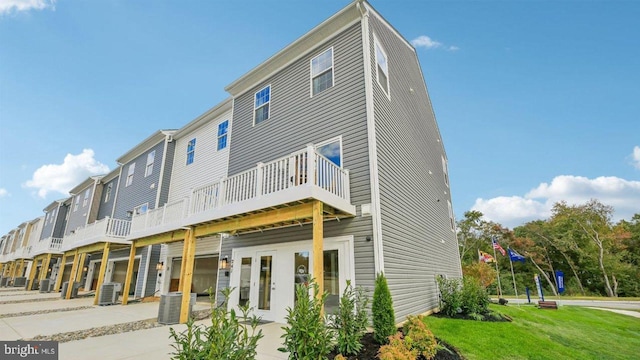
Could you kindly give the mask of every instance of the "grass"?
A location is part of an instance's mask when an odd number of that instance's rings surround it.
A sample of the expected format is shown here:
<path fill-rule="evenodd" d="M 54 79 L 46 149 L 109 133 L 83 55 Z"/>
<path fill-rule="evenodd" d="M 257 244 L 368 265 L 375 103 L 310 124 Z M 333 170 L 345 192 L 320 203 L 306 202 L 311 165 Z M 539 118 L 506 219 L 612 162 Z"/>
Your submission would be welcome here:
<path fill-rule="evenodd" d="M 514 306 L 501 306 L 493 305 L 491 309 L 513 317 L 513 322 L 485 322 L 429 317 L 425 320 L 436 336 L 458 348 L 464 357 L 470 360 L 481 359 L 637 359 L 640 352 L 640 319 L 611 312 L 572 306 L 564 306 L 557 310 L 542 310 L 530 305 Z"/>

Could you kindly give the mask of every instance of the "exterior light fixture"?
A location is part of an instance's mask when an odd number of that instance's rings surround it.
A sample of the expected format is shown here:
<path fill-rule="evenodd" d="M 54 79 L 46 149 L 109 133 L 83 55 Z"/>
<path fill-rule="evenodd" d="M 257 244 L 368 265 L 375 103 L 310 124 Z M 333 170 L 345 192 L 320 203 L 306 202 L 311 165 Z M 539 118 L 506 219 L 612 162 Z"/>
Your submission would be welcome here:
<path fill-rule="evenodd" d="M 158 262 L 156 265 L 156 270 L 159 271 L 163 270 L 164 266 L 164 263 L 162 262 Z"/>

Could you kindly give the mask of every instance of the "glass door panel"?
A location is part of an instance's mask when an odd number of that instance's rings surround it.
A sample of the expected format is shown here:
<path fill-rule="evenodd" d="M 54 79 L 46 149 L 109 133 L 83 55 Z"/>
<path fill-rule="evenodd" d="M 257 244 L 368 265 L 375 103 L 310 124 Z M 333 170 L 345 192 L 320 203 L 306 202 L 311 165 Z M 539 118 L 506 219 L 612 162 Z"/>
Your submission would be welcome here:
<path fill-rule="evenodd" d="M 241 260 L 240 278 L 239 291 L 239 298 L 238 305 L 243 306 L 247 304 L 250 300 L 251 290 L 251 283 L 252 257 L 242 257 Z"/>
<path fill-rule="evenodd" d="M 328 314 L 332 313 L 337 309 L 339 304 L 340 291 L 339 260 L 337 248 L 336 250 L 325 250 L 323 253 L 323 270 L 324 291 L 328 293 L 325 305 L 325 312 Z"/>
<path fill-rule="evenodd" d="M 261 255 L 259 259 L 259 277 L 258 300 L 258 310 L 271 310 L 271 302 L 272 290 L 275 290 L 275 283 L 273 277 L 273 263 L 274 257 L 271 255 Z"/>
<path fill-rule="evenodd" d="M 296 289 L 298 284 L 307 284 L 309 280 L 309 251 L 303 251 L 294 253 L 294 269 L 293 267 L 294 275 L 294 290 L 293 294 L 294 298 L 294 305 L 296 302 Z"/>

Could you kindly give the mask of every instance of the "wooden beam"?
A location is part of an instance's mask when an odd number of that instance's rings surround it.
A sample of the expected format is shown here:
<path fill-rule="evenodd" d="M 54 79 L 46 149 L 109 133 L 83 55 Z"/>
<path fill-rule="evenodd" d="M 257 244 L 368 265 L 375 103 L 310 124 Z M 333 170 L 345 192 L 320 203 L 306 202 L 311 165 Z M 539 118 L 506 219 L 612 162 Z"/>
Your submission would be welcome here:
<path fill-rule="evenodd" d="M 123 296 L 122 305 L 127 305 L 129 296 L 130 286 L 133 274 L 133 268 L 135 260 L 136 251 L 136 247 L 132 244 L 130 248 L 130 254 L 127 266 L 127 272 L 124 285 L 123 283 Z"/>
<path fill-rule="evenodd" d="M 136 248 L 143 247 L 150 245 L 162 244 L 185 240 L 185 236 L 187 230 L 181 229 L 170 232 L 151 236 L 144 238 L 134 240 L 133 243 Z"/>
<path fill-rule="evenodd" d="M 319 289 L 318 297 L 321 298 L 324 291 L 324 286 L 323 243 L 323 203 L 317 200 L 313 202 L 313 275 L 315 278 Z"/>
<path fill-rule="evenodd" d="M 184 245 L 187 249 L 187 253 L 186 258 L 181 259 L 184 264 L 184 278 L 180 281 L 183 282 L 182 291 L 182 300 L 180 318 L 180 323 L 187 323 L 189 316 L 189 309 L 191 294 L 191 287 L 193 274 L 196 240 L 195 231 L 192 229 L 187 232 L 187 237 Z"/>
<path fill-rule="evenodd" d="M 43 262 L 41 269 L 40 280 L 43 280 L 47 278 L 48 274 L 48 270 L 52 255 L 51 253 L 48 253 L 46 257 Z"/>
<path fill-rule="evenodd" d="M 221 233 L 226 233 L 246 229 L 257 228 L 273 224 L 300 219 L 309 218 L 313 216 L 313 204 L 316 202 L 310 202 L 285 208 L 270 210 L 261 213 L 251 214 L 240 218 L 227 220 L 198 226 L 195 230 L 195 237 L 201 237 Z M 322 215 L 322 206 L 320 211 Z"/>
<path fill-rule="evenodd" d="M 18 267 L 17 274 L 22 275 L 23 269 L 24 271 L 24 266 L 25 262 L 24 259 L 20 259 L 20 265 Z"/>
<path fill-rule="evenodd" d="M 105 245 L 101 242 L 83 246 L 78 248 L 78 253 L 83 254 L 101 251 Z"/>
<path fill-rule="evenodd" d="M 86 258 L 87 253 L 84 253 L 80 254 L 80 261 L 78 266 L 78 270 L 76 274 L 75 281 L 76 282 L 80 282 L 82 278 L 84 270 L 84 266 Z"/>
<path fill-rule="evenodd" d="M 32 266 L 29 275 L 27 285 L 27 290 L 31 290 L 33 287 L 33 281 L 34 281 L 37 269 L 38 262 L 40 261 L 38 257 L 35 257 L 32 262 Z"/>
<path fill-rule="evenodd" d="M 181 260 L 180 274 L 179 275 L 178 291 L 182 291 L 181 290 L 184 285 L 184 281 L 183 281 L 185 273 L 185 266 L 186 262 L 185 260 L 188 254 L 187 240 L 185 239 L 184 243 L 183 244 L 183 248 Z"/>
<path fill-rule="evenodd" d="M 69 279 L 68 284 L 68 286 L 66 290 L 65 299 L 70 299 L 71 297 L 74 280 L 75 279 L 79 261 L 79 254 L 77 249 L 76 248 L 74 255 L 74 259 Z"/>
<path fill-rule="evenodd" d="M 66 251 L 62 256 L 61 263 L 58 273 L 56 281 L 53 292 L 58 292 L 62 283 L 64 272 L 66 266 L 65 266 L 67 255 Z"/>
<path fill-rule="evenodd" d="M 100 268 L 98 276 L 97 282 L 94 299 L 94 305 L 98 305 L 98 303 L 100 292 L 100 288 L 104 280 L 104 277 L 110 249 L 110 243 L 105 241 L 103 251 Z"/>

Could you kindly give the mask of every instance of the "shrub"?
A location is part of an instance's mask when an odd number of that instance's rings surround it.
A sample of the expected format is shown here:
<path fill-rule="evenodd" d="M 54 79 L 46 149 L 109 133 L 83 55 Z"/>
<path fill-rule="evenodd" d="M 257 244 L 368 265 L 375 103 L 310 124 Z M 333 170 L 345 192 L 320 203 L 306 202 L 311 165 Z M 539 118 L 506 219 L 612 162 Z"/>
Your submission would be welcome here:
<path fill-rule="evenodd" d="M 382 272 L 376 278 L 372 306 L 372 310 L 374 335 L 374 340 L 380 344 L 386 344 L 388 341 L 388 337 L 396 333 L 395 317 L 391 295 L 388 286 L 387 281 Z"/>
<path fill-rule="evenodd" d="M 325 317 L 322 314 L 322 309 L 327 297 L 326 292 L 318 299 L 319 291 L 317 283 L 313 280 L 308 284 L 296 284 L 296 302 L 293 309 L 288 308 L 286 319 L 288 326 L 281 328 L 285 331 L 282 336 L 285 340 L 282 347 L 277 350 L 282 352 L 289 352 L 289 359 L 325 359 L 332 349 L 333 331 L 327 325 Z M 313 297 L 309 296 L 309 289 L 312 289 Z"/>
<path fill-rule="evenodd" d="M 460 289 L 462 285 L 458 279 L 447 279 L 443 277 L 439 277 L 437 280 L 440 292 L 440 310 L 448 316 L 452 317 L 461 312 L 462 312 L 462 298 Z"/>
<path fill-rule="evenodd" d="M 174 329 L 170 327 L 170 336 L 175 342 L 172 346 L 175 350 L 172 359 L 186 360 L 199 359 L 213 359 L 246 360 L 255 359 L 258 340 L 263 337 L 262 330 L 256 331 L 259 321 L 257 317 L 248 315 L 250 309 L 248 304 L 240 307 L 242 315 L 239 319 L 234 309 L 227 310 L 227 300 L 232 292 L 233 288 L 227 288 L 221 291 L 225 299 L 223 303 L 216 307 L 213 291 L 209 289 L 211 305 L 211 326 L 195 325 L 192 318 L 187 323 L 187 330 L 178 334 Z"/>
<path fill-rule="evenodd" d="M 463 313 L 471 315 L 476 314 L 484 314 L 488 312 L 488 307 L 490 300 L 485 288 L 474 278 L 463 278 L 463 285 L 461 294 L 461 298 Z"/>
<path fill-rule="evenodd" d="M 341 297 L 339 307 L 337 311 L 332 317 L 332 325 L 336 332 L 336 339 L 339 352 L 346 355 L 355 355 L 361 350 L 363 346 L 360 341 L 366 332 L 368 324 L 368 317 L 366 309 L 368 304 L 368 299 L 364 293 L 362 287 L 353 288 L 349 280 L 347 280 L 347 286 Z"/>
<path fill-rule="evenodd" d="M 410 339 L 411 349 L 416 351 L 418 355 L 422 355 L 427 359 L 431 359 L 436 355 L 438 346 L 437 342 L 434 335 L 428 328 L 422 317 L 424 316 L 409 316 L 403 328 L 405 339 Z"/>
<path fill-rule="evenodd" d="M 389 343 L 379 348 L 378 356 L 380 360 L 415 360 L 417 356 L 417 351 L 411 349 L 411 339 L 409 338 L 403 337 L 401 333 L 397 333 L 388 338 Z"/>

